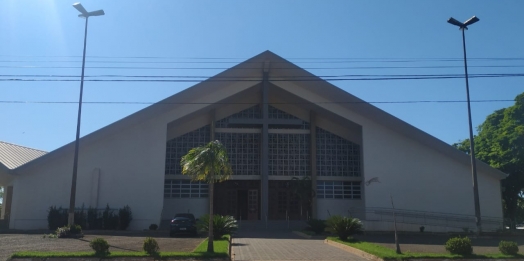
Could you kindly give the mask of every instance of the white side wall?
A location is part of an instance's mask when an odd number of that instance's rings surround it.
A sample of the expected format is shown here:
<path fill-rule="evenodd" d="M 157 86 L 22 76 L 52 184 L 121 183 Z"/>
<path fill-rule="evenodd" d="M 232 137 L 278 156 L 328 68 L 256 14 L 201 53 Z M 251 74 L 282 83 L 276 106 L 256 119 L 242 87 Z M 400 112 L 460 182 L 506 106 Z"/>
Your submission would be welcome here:
<path fill-rule="evenodd" d="M 98 208 L 104 208 L 108 203 L 111 208 L 121 208 L 128 204 L 133 212 L 133 220 L 129 229 L 145 229 L 152 223 L 158 223 L 162 207 L 165 157 L 165 135 L 166 129 L 162 123 L 157 120 L 153 120 L 143 124 L 134 126 L 119 133 L 87 145 L 80 146 L 77 186 L 76 207 L 80 208 L 84 204 L 86 208 L 95 204 L 93 193 L 98 193 Z M 18 229 L 47 229 L 47 210 L 52 205 L 68 208 L 71 182 L 73 155 L 71 153 L 40 166 L 20 175 L 15 181 L 13 201 L 13 218 L 11 222 L 11 228 Z M 99 184 L 98 189 L 93 188 L 93 176 L 96 169 L 100 170 Z"/>

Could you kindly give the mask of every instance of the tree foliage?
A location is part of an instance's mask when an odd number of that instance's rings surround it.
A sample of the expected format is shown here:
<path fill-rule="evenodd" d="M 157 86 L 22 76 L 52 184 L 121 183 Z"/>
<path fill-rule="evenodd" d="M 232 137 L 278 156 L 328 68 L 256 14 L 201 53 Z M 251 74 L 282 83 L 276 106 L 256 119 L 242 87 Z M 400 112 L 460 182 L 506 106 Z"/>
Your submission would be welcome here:
<path fill-rule="evenodd" d="M 214 252 L 213 243 L 213 217 L 214 183 L 228 180 L 232 174 L 232 170 L 229 161 L 226 148 L 222 145 L 220 141 L 216 140 L 217 141 L 212 141 L 205 145 L 191 149 L 187 154 L 183 156 L 181 160 L 182 174 L 190 176 L 193 181 L 202 181 L 209 184 L 209 197 L 210 205 L 209 214 L 208 245 L 207 252 Z"/>
<path fill-rule="evenodd" d="M 203 181 L 207 183 L 214 183 L 228 180 L 232 172 L 227 153 L 225 147 L 217 140 L 210 142 L 206 145 L 198 147 L 192 149 L 181 159 L 182 173 L 190 176 L 193 181 Z"/>
<path fill-rule="evenodd" d="M 504 209 L 506 217 L 515 220 L 517 212 L 517 207 L 524 188 L 524 92 L 515 98 L 515 104 L 507 108 L 498 110 L 488 116 L 484 122 L 478 128 L 478 135 L 474 137 L 476 158 L 510 175 L 502 181 L 503 191 Z M 469 140 L 467 139 L 452 145 L 461 150 L 469 154 Z"/>

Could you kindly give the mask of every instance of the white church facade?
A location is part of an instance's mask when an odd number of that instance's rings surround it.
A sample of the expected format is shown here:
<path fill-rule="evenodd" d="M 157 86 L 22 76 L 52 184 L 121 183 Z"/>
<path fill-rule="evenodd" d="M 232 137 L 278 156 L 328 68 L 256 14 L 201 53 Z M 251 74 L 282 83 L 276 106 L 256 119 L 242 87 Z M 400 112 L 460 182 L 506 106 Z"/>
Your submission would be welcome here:
<path fill-rule="evenodd" d="M 270 52 L 266 51 L 211 78 L 81 138 L 78 171 L 76 206 L 103 208 L 108 204 L 113 207 L 131 206 L 134 218 L 129 228 L 140 230 L 169 219 L 176 213 L 191 212 L 198 217 L 208 212 L 208 185 L 189 181 L 187 176 L 181 175 L 180 159 L 189 149 L 219 139 L 227 149 L 234 174 L 230 180 L 215 186 L 215 213 L 231 215 L 242 220 L 304 220 L 310 218 L 326 219 L 331 215 L 351 215 L 363 219 L 366 230 L 391 230 L 393 198 L 401 230 L 417 230 L 424 225 L 427 231 L 446 231 L 475 226 L 472 182 L 469 156 L 432 136 L 367 103 Z M 29 158 L 25 164 L 8 166 L 0 156 L 0 185 L 10 192 L 5 198 L 1 218 L 9 218 L 9 229 L 47 229 L 47 209 L 53 205 L 67 207 L 69 202 L 74 146 L 74 141 L 54 151 Z M 507 175 L 478 160 L 478 179 L 483 229 L 490 231 L 502 227 L 502 207 L 500 181 Z M 294 186 L 299 182 L 306 182 L 314 193 L 310 201 L 297 196 Z"/>

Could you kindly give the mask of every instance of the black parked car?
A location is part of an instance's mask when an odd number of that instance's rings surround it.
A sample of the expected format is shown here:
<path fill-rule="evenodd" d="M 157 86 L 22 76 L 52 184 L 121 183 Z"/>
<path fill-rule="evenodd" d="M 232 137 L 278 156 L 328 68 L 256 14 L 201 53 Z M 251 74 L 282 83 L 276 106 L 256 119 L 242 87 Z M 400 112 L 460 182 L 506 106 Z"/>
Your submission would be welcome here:
<path fill-rule="evenodd" d="M 170 227 L 170 236 L 172 237 L 176 235 L 177 234 L 189 234 L 195 236 L 197 235 L 196 220 L 193 214 L 187 213 L 179 213 L 181 214 L 176 214 L 174 218 L 171 220 Z"/>

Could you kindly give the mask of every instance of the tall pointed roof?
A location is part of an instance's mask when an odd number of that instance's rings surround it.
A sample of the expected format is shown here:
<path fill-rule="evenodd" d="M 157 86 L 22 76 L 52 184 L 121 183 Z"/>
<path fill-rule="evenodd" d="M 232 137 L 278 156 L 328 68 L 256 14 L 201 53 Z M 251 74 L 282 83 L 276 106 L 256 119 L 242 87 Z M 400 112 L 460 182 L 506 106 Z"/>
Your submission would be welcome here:
<path fill-rule="evenodd" d="M 222 88 L 237 88 L 242 84 L 252 86 L 261 82 L 261 73 L 264 68 L 269 66 L 271 82 L 278 87 L 289 86 L 286 89 L 296 93 L 301 92 L 302 98 L 308 101 L 307 93 L 313 93 L 327 101 L 345 101 L 336 104 L 370 119 L 445 154 L 465 164 L 470 164 L 469 156 L 453 147 L 405 122 L 354 96 L 288 61 L 268 50 L 258 55 L 253 57 L 208 79 L 141 110 L 81 138 L 81 145 L 95 141 L 103 137 L 114 134 L 129 126 L 156 116 L 170 110 L 173 110 L 173 106 L 181 106 L 190 102 L 201 104 L 200 109 L 211 106 L 215 103 L 220 102 L 220 98 L 213 95 L 206 95 Z M 60 148 L 19 167 L 24 168 L 66 153 L 72 153 L 74 146 L 74 141 Z M 482 162 L 478 161 L 478 168 L 501 179 L 507 175 Z M 316 102 L 318 106 L 329 111 L 332 104 L 308 100 L 311 102 Z"/>

